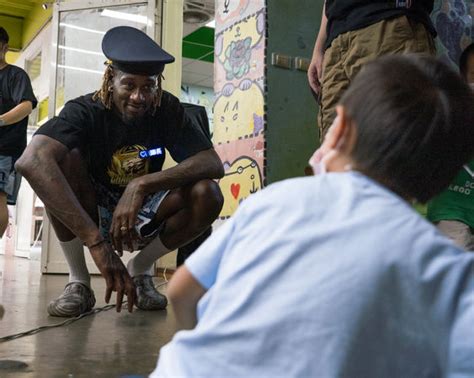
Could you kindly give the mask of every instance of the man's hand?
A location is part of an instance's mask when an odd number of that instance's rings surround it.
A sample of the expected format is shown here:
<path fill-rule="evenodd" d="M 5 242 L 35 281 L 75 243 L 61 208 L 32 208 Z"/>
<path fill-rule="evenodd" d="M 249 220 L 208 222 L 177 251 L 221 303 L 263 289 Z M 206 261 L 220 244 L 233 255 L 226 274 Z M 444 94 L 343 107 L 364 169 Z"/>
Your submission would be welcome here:
<path fill-rule="evenodd" d="M 311 88 L 318 96 L 321 90 L 322 68 L 324 53 L 320 51 L 315 51 L 313 56 L 307 73 L 308 77 L 308 81 Z"/>
<path fill-rule="evenodd" d="M 106 281 L 106 288 L 105 299 L 106 303 L 109 303 L 113 290 L 117 292 L 116 311 L 121 312 L 124 293 L 127 297 L 128 312 L 133 312 L 133 306 L 136 302 L 136 289 L 132 279 L 129 274 L 126 268 L 119 257 L 114 252 L 109 243 L 105 241 L 90 248 L 91 255 L 100 272 Z"/>
<path fill-rule="evenodd" d="M 127 186 L 118 203 L 113 215 L 110 231 L 110 234 L 113 246 L 120 256 L 123 254 L 124 246 L 128 246 L 132 252 L 133 250 L 133 240 L 137 240 L 138 236 L 135 230 L 137 215 L 143 203 L 144 198 L 144 194 L 136 180 L 132 180 Z"/>

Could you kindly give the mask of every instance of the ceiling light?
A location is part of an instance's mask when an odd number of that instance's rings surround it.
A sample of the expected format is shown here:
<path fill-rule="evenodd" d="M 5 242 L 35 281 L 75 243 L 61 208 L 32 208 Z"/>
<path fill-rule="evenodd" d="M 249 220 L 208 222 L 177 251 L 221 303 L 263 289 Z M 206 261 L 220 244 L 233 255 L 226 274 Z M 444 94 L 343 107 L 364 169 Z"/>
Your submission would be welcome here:
<path fill-rule="evenodd" d="M 121 12 L 111 10 L 107 9 L 105 9 L 101 12 L 101 16 L 104 16 L 119 19 L 131 21 L 142 24 L 147 24 L 148 20 L 146 16 L 139 15 Z"/>
<path fill-rule="evenodd" d="M 101 31 L 78 26 L 76 25 L 65 23 L 60 23 L 59 26 L 74 29 L 89 32 L 98 34 L 105 35 L 106 32 L 105 31 Z"/>
<path fill-rule="evenodd" d="M 41 6 L 43 10 L 47 10 L 53 3 L 53 1 L 48 1 L 50 2 L 46 2 L 42 3 L 43 4 Z"/>
<path fill-rule="evenodd" d="M 196 9 L 188 9 L 183 11 L 183 20 L 185 23 L 196 24 L 201 24 L 209 22 L 211 19 L 211 15 L 208 13 L 204 11 Z"/>
<path fill-rule="evenodd" d="M 104 56 L 103 53 L 94 51 L 77 48 L 61 45 L 59 45 L 58 48 L 61 49 L 69 51 L 72 51 L 81 53 L 95 55 L 100 56 Z"/>
<path fill-rule="evenodd" d="M 57 67 L 60 68 L 78 71 L 92 73 L 102 75 L 105 73 L 102 71 L 94 70 L 85 68 L 72 66 L 66 65 L 62 65 L 58 64 Z"/>

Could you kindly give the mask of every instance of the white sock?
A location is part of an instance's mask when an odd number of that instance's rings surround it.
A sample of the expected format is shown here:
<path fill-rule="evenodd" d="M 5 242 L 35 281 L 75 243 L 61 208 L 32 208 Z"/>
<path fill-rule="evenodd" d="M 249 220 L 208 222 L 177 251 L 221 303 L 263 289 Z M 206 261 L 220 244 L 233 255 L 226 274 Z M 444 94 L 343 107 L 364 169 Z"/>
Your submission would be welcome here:
<path fill-rule="evenodd" d="M 70 241 L 66 242 L 59 242 L 63 251 L 65 257 L 70 271 L 69 276 L 69 282 L 79 282 L 89 287 L 90 289 L 90 277 L 85 260 L 83 244 L 79 238 L 76 237 Z"/>
<path fill-rule="evenodd" d="M 133 277 L 143 274 L 149 275 L 153 275 L 153 265 L 158 258 L 171 251 L 167 247 L 163 245 L 159 236 L 154 239 L 145 247 L 133 258 L 128 262 L 127 267 L 129 274 Z"/>

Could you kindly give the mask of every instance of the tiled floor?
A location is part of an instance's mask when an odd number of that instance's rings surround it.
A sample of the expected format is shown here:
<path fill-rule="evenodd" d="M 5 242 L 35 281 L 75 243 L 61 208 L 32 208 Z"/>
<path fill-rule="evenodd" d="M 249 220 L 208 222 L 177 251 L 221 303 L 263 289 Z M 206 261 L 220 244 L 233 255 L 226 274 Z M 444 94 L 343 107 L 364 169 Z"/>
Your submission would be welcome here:
<path fill-rule="evenodd" d="M 175 331 L 175 321 L 171 308 L 165 311 L 147 312 L 137 310 L 130 314 L 124 310 L 119 315 L 114 309 L 87 317 L 69 325 L 51 329 L 29 336 L 6 342 L 0 343 L 0 377 L 106 377 L 145 376 L 153 370 L 160 347 L 170 340 Z M 59 295 L 67 281 L 67 275 L 41 275 L 39 262 L 20 258 L 0 256 L 0 302 L 5 308 L 5 316 L 0 322 L 0 337 L 26 331 L 40 326 L 58 323 L 65 319 L 49 317 L 46 312 L 46 307 L 49 301 Z M 93 277 L 93 286 L 97 299 L 96 307 L 104 306 L 104 280 L 100 277 Z M 27 364 L 25 368 L 2 369 L 6 360 L 15 360 Z M 165 292 L 165 285 L 159 289 Z"/>

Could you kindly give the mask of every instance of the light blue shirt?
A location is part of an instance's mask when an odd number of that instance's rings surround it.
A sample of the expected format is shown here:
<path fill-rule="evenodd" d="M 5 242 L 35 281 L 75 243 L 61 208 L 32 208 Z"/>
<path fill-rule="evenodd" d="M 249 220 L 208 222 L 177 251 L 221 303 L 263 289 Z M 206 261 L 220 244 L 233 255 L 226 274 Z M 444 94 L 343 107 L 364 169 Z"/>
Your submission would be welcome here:
<path fill-rule="evenodd" d="M 474 377 L 474 255 L 461 251 L 412 209 L 410 205 L 393 193 L 361 174 L 351 172 L 288 180 L 271 186 L 247 199 L 233 217 L 210 238 L 185 262 L 189 271 L 208 290 L 198 304 L 198 323 L 195 329 L 178 332 L 170 343 L 161 349 L 157 368 L 151 376 L 227 377 Z"/>

